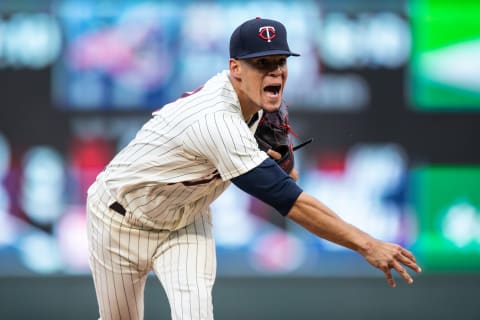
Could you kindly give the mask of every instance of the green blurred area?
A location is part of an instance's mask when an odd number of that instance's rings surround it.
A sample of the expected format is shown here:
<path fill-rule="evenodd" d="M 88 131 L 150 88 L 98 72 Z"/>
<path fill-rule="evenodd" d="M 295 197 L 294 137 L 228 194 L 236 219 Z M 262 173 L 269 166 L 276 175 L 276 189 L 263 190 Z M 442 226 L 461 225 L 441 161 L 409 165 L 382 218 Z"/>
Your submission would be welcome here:
<path fill-rule="evenodd" d="M 415 169 L 412 180 L 413 204 L 417 215 L 419 235 L 414 249 L 424 268 L 429 271 L 467 271 L 480 270 L 480 166 L 429 166 Z"/>
<path fill-rule="evenodd" d="M 409 10 L 411 18 L 411 24 L 413 28 L 414 40 L 414 47 L 419 51 L 414 53 L 417 53 L 428 50 L 438 49 L 456 43 L 479 38 L 480 24 L 479 13 L 480 15 L 480 2 L 476 0 L 450 1 L 437 0 L 411 0 L 409 3 Z"/>
<path fill-rule="evenodd" d="M 433 110 L 480 109 L 480 87 L 465 85 L 471 78 L 475 81 L 475 71 L 480 78 L 476 57 L 480 51 L 480 1 L 470 0 L 461 1 L 425 0 L 410 0 L 409 6 L 410 21 L 412 30 L 412 49 L 410 65 L 410 80 L 409 78 L 411 100 L 415 109 L 426 110 Z M 439 77 L 437 72 L 444 69 L 447 76 Z M 458 74 L 448 78 L 448 72 L 459 72 L 460 76 Z M 466 71 L 458 69 L 466 67 Z M 470 63 L 472 68 L 467 68 Z M 462 72 L 466 72 L 463 77 Z M 458 56 L 459 52 L 462 56 Z"/>

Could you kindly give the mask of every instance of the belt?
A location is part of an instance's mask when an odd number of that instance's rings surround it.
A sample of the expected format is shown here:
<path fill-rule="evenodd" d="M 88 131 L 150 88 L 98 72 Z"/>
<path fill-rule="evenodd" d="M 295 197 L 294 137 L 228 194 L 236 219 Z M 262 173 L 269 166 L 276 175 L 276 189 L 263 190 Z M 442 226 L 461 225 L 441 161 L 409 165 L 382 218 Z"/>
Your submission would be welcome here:
<path fill-rule="evenodd" d="M 109 208 L 122 215 L 125 215 L 126 211 L 126 210 L 120 203 L 116 202 L 113 202 L 109 207 Z"/>

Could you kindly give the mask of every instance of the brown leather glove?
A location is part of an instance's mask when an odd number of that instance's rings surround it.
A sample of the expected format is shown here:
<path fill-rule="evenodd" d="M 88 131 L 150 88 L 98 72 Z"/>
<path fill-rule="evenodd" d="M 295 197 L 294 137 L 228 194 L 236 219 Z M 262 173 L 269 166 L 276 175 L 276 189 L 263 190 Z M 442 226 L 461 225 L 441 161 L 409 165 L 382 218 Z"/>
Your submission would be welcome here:
<path fill-rule="evenodd" d="M 292 140 L 290 134 L 297 135 L 291 128 L 288 122 L 288 107 L 284 101 L 281 105 L 277 111 L 269 113 L 264 111 L 254 135 L 261 150 L 266 152 L 271 149 L 281 154 L 281 158 L 276 161 L 283 170 L 289 175 L 294 166 L 294 157 Z"/>

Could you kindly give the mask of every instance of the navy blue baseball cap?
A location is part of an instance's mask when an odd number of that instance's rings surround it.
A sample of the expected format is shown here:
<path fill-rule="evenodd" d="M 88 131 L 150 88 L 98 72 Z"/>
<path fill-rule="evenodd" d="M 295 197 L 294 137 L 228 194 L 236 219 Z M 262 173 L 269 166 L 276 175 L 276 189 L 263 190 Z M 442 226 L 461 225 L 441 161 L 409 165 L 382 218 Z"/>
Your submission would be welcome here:
<path fill-rule="evenodd" d="M 239 59 L 245 59 L 273 55 L 299 56 L 301 54 L 291 52 L 287 41 L 287 32 L 285 26 L 281 23 L 277 21 L 268 19 L 264 19 L 257 17 L 257 18 L 246 21 L 236 28 L 232 34 L 230 40 L 230 58 Z"/>

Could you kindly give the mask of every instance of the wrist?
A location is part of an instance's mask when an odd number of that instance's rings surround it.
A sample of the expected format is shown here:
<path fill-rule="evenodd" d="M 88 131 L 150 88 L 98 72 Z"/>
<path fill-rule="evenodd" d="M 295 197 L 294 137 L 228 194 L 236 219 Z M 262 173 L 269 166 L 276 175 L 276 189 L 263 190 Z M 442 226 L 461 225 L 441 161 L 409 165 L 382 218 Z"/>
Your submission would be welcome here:
<path fill-rule="evenodd" d="M 368 237 L 361 237 L 363 238 L 359 241 L 358 242 L 356 247 L 355 250 L 356 251 L 363 256 L 364 256 L 368 255 L 371 250 L 373 246 L 374 239 L 370 237 L 366 236 Z"/>

